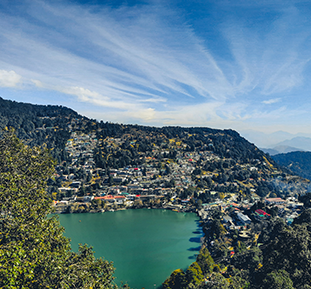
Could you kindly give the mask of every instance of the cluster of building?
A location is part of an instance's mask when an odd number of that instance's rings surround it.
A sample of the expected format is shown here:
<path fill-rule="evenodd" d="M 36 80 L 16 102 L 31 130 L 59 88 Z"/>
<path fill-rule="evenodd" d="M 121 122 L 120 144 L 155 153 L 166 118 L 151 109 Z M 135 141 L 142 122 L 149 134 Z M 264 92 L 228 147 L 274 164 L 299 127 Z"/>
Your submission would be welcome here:
<path fill-rule="evenodd" d="M 97 168 L 94 161 L 93 153 L 98 141 L 95 134 L 78 134 L 73 132 L 70 139 L 67 141 L 66 150 L 72 159 L 72 163 L 68 167 L 70 171 L 75 170 L 75 171 L 82 170 L 90 176 L 89 182 L 84 186 L 90 186 L 96 184 L 96 190 L 83 197 L 78 197 L 83 182 L 76 174 L 72 173 L 65 174 L 61 171 L 55 176 L 61 181 L 61 185 L 58 189 L 61 197 L 54 201 L 58 208 L 77 202 L 82 203 L 90 202 L 93 200 L 103 200 L 109 205 L 113 203 L 121 205 L 131 206 L 133 202 L 138 199 L 144 202 L 156 199 L 164 200 L 162 196 L 169 196 L 168 202 L 163 203 L 169 208 L 182 210 L 190 200 L 180 200 L 176 195 L 176 189 L 182 190 L 195 185 L 191 176 L 197 160 L 203 157 L 210 160 L 219 158 L 208 152 L 188 152 L 184 154 L 178 153 L 175 163 L 165 158 L 164 161 L 166 169 L 160 166 L 158 161 L 153 157 L 146 157 L 143 165 L 132 167 L 128 167 L 117 169 L 109 169 L 109 175 L 101 168 Z M 108 138 L 107 143 L 111 146 L 117 146 L 123 143 L 121 139 Z M 153 153 L 164 155 L 170 151 L 155 146 Z M 165 171 L 169 168 L 169 174 Z M 210 175 L 206 175 L 202 177 L 207 177 Z M 173 179 L 174 183 L 170 183 Z"/>
<path fill-rule="evenodd" d="M 153 156 L 160 155 L 166 156 L 170 152 L 168 148 L 154 145 L 152 156 L 142 155 L 145 159 L 144 164 L 133 167 L 129 166 L 117 169 L 110 168 L 108 172 L 101 168 L 96 167 L 93 154 L 99 142 L 96 137 L 95 133 L 85 134 L 72 132 L 71 137 L 67 142 L 66 150 L 72 160 L 68 166 L 67 174 L 60 170 L 56 176 L 60 181 L 59 196 L 55 198 L 55 204 L 59 212 L 65 210 L 66 206 L 76 203 L 80 206 L 88 206 L 94 200 L 99 200 L 105 202 L 107 206 L 115 205 L 121 208 L 133 206 L 135 201 L 149 202 L 157 200 L 157 204 L 167 208 L 178 210 L 192 210 L 196 208 L 195 203 L 188 198 L 180 199 L 180 192 L 190 187 L 196 187 L 192 173 L 201 159 L 207 162 L 216 162 L 221 159 L 210 151 L 177 151 L 174 161 L 164 157 L 160 160 Z M 203 219 L 207 218 L 209 207 L 219 206 L 224 213 L 229 208 L 234 206 L 234 215 L 228 215 L 232 220 L 225 222 L 234 228 L 240 224 L 244 225 L 252 222 L 248 215 L 243 213 L 253 205 L 247 201 L 237 203 L 235 194 L 226 193 L 226 198 L 211 204 L 204 204 L 204 209 L 200 211 Z M 298 202 L 278 199 L 266 199 L 266 203 L 276 205 L 279 209 L 278 215 L 289 222 L 300 212 Z M 118 148 L 126 140 L 121 138 L 106 138 L 105 143 L 110 147 Z M 199 177 L 203 180 L 207 178 L 211 178 L 219 173 L 202 171 Z M 259 210 L 253 216 L 260 220 L 270 216 Z M 243 170 L 255 171 L 257 167 L 245 164 L 240 166 Z M 88 177 L 88 181 L 83 180 L 76 172 L 82 170 Z M 253 202 L 261 199 L 253 193 Z M 197 193 L 204 193 L 206 189 L 203 189 Z M 212 195 L 218 192 L 208 191 Z M 237 181 L 231 184 L 238 186 Z M 182 146 L 182 143 L 176 145 Z M 251 188 L 252 193 L 255 190 Z"/>
<path fill-rule="evenodd" d="M 205 225 L 207 225 L 214 220 L 210 211 L 216 207 L 221 213 L 220 222 L 225 233 L 222 238 L 225 239 L 225 243 L 230 245 L 227 246 L 231 256 L 234 254 L 234 250 L 230 243 L 232 241 L 234 234 L 241 241 L 250 246 L 256 242 L 260 233 L 255 225 L 256 224 L 263 224 L 268 221 L 272 217 L 271 213 L 266 212 L 273 210 L 273 217 L 282 218 L 287 224 L 291 224 L 296 217 L 303 211 L 304 204 L 292 197 L 286 199 L 278 198 L 267 198 L 262 201 L 263 208 L 261 209 L 246 201 L 237 202 L 234 195 L 229 198 L 209 204 L 203 204 L 203 208 L 197 212 L 198 214 Z M 212 241 L 208 244 L 213 251 L 214 241 Z"/>
<path fill-rule="evenodd" d="M 271 215 L 262 209 L 257 209 L 251 212 L 251 209 L 254 204 L 247 201 L 237 202 L 235 196 L 231 196 L 231 198 L 227 198 L 221 201 L 209 204 L 203 204 L 203 208 L 197 212 L 204 222 L 209 219 L 209 212 L 213 207 L 217 207 L 223 214 L 223 218 L 222 220 L 225 227 L 233 229 L 238 229 L 242 226 L 248 225 L 255 220 L 259 221 L 263 221 L 271 217 Z M 266 204 L 267 208 L 275 208 L 275 215 L 285 220 L 288 225 L 292 223 L 294 218 L 298 216 L 303 210 L 304 204 L 300 202 L 296 199 L 292 197 L 284 199 L 278 197 L 276 198 L 268 198 L 264 199 L 264 203 Z"/>

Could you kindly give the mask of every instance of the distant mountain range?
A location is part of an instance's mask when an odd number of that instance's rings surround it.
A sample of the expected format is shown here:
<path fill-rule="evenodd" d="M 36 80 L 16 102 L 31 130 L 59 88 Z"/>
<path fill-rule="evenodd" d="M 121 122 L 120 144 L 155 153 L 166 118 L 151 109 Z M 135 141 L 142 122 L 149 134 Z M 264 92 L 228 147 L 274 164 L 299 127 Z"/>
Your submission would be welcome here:
<path fill-rule="evenodd" d="M 276 144 L 270 148 L 261 148 L 264 152 L 270 154 L 271 156 L 274 155 L 282 153 L 287 153 L 297 151 L 311 151 L 311 138 L 307 137 L 296 137 L 291 139 L 285 140 Z"/>
<path fill-rule="evenodd" d="M 262 148 L 260 149 L 271 156 L 275 156 L 274 155 L 286 153 L 298 151 L 304 151 L 304 150 L 294 147 L 283 145 L 278 145 L 280 146 L 276 146 L 273 148 Z"/>
<path fill-rule="evenodd" d="M 311 138 L 307 137 L 297 137 L 287 140 L 285 140 L 277 144 L 276 146 L 288 146 L 293 147 L 301 149 L 299 150 L 311 151 Z"/>
<path fill-rule="evenodd" d="M 269 149 L 273 149 L 280 153 L 284 153 L 292 151 L 311 151 L 311 134 L 306 134 L 302 133 L 292 134 L 286 132 L 280 131 L 272 133 L 266 133 L 250 130 L 246 131 L 241 131 L 240 134 L 251 142 L 255 143 L 258 147 L 263 148 L 264 151 Z M 284 146 L 291 147 L 286 149 Z M 280 146 L 282 148 L 276 148 Z"/>

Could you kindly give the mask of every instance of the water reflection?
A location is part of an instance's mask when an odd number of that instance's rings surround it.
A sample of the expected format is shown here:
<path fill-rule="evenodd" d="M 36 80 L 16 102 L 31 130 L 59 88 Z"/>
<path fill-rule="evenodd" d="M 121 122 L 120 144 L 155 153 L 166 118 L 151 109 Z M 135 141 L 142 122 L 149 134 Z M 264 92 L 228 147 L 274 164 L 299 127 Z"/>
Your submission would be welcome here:
<path fill-rule="evenodd" d="M 197 247 L 192 247 L 186 250 L 191 251 L 200 251 L 201 247 L 201 246 Z"/>
<path fill-rule="evenodd" d="M 193 237 L 188 240 L 191 242 L 200 243 L 201 239 L 200 237 Z"/>

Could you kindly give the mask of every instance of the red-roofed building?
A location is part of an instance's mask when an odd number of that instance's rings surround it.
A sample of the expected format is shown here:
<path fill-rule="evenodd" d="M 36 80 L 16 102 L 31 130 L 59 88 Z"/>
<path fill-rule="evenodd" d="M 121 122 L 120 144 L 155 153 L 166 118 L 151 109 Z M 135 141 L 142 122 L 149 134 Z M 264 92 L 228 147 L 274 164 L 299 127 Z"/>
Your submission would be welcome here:
<path fill-rule="evenodd" d="M 257 209 L 255 212 L 261 215 L 265 216 L 266 215 L 270 216 L 271 215 L 267 213 L 261 209 Z"/>
<path fill-rule="evenodd" d="M 100 199 L 98 200 L 103 200 L 104 198 L 104 196 L 99 196 L 101 197 L 96 197 L 93 199 L 97 200 Z"/>
<path fill-rule="evenodd" d="M 126 199 L 126 197 L 125 196 L 117 195 L 116 196 L 112 195 L 106 195 L 108 196 L 96 197 L 94 198 L 95 200 L 99 199 L 111 202 L 123 203 Z"/>
<path fill-rule="evenodd" d="M 266 198 L 265 201 L 268 205 L 269 204 L 281 205 L 287 202 L 281 198 Z"/>
<path fill-rule="evenodd" d="M 261 218 L 266 217 L 270 217 L 270 214 L 267 213 L 261 209 L 257 209 L 255 212 L 257 216 Z"/>
<path fill-rule="evenodd" d="M 105 200 L 109 200 L 114 199 L 115 196 L 111 195 L 107 195 L 102 198 Z"/>
<path fill-rule="evenodd" d="M 97 199 L 106 200 L 104 201 L 114 202 L 115 200 L 113 195 L 107 195 L 105 196 L 97 197 L 93 198 L 96 200 Z"/>

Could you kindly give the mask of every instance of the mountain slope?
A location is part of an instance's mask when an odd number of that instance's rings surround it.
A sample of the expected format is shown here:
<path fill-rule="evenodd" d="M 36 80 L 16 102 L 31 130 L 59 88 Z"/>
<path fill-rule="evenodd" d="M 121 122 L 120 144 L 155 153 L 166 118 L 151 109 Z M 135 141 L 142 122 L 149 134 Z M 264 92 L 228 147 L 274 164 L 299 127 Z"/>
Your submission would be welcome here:
<path fill-rule="evenodd" d="M 295 152 L 292 152 L 284 154 L 278 154 L 271 157 L 278 163 L 283 166 L 284 166 L 289 169 L 294 173 L 302 177 L 309 179 L 311 179 L 311 152 L 304 152 L 299 151 Z"/>
<path fill-rule="evenodd" d="M 19 138 L 25 140 L 28 145 L 45 145 L 52 150 L 52 154 L 62 166 L 58 172 L 60 176 L 65 175 L 69 172 L 78 170 L 82 174 L 74 176 L 87 186 L 87 179 L 80 176 L 87 176 L 90 172 L 86 172 L 86 166 L 90 171 L 99 168 L 104 170 L 106 175 L 112 170 L 123 168 L 127 166 L 139 166 L 145 171 L 150 166 L 161 175 L 165 175 L 161 182 L 152 181 L 143 186 L 150 186 L 173 184 L 176 177 L 170 172 L 174 172 L 178 175 L 180 187 L 201 189 L 223 193 L 238 192 L 249 198 L 253 197 L 253 192 L 262 197 L 272 194 L 280 196 L 286 193 L 296 195 L 299 190 L 304 190 L 306 184 L 302 181 L 295 184 L 291 191 L 282 190 L 281 182 L 287 184 L 292 177 L 267 155 L 236 132 L 230 129 L 224 130 L 201 127 L 184 128 L 180 127 L 150 127 L 146 126 L 117 124 L 100 122 L 81 116 L 72 110 L 61 106 L 46 106 L 21 103 L 0 99 L 0 127 L 14 127 Z M 75 144 L 75 136 L 82 134 L 92 141 L 92 146 L 87 153 L 81 149 L 75 157 L 69 155 L 66 144 L 70 139 L 73 149 L 81 144 Z M 213 198 L 209 194 L 202 194 L 202 200 L 205 201 Z M 58 192 L 55 183 L 53 192 Z M 63 183 L 59 179 L 58 186 Z M 62 163 L 66 159 L 66 164 Z M 95 163 L 91 167 L 90 163 Z M 174 191 L 178 188 L 174 186 Z"/>
<path fill-rule="evenodd" d="M 54 157 L 60 161 L 64 159 L 64 150 L 67 139 L 70 137 L 70 128 L 78 125 L 84 118 L 71 109 L 62 106 L 42 105 L 37 105 L 6 100 L 0 97 L 0 129 L 9 128 L 14 128 L 17 136 L 31 146 L 39 146 L 46 145 L 49 149 L 53 149 L 52 153 Z M 74 129 L 79 129 L 78 127 Z"/>

